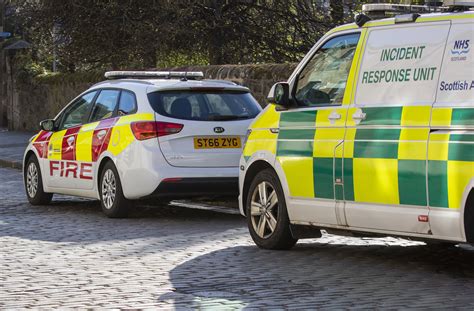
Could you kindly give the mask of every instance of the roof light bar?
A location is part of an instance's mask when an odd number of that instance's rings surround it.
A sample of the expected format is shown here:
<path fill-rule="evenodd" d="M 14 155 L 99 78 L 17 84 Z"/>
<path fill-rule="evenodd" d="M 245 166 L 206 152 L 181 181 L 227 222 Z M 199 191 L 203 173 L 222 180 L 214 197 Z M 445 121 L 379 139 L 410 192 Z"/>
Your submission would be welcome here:
<path fill-rule="evenodd" d="M 179 78 L 177 79 L 195 80 L 202 79 L 204 76 L 203 72 L 194 72 L 164 71 L 109 71 L 104 74 L 105 78 L 110 79 L 122 79 L 129 78 L 140 79 L 159 78 L 168 79 Z"/>
<path fill-rule="evenodd" d="M 463 11 L 473 9 L 474 7 L 474 0 L 446 0 L 442 1 L 430 0 L 425 0 L 425 5 L 394 4 L 388 3 L 384 3 L 364 4 L 362 7 L 362 13 L 373 19 L 385 18 L 399 14 L 417 14 L 441 12 Z M 403 16 L 405 17 L 400 19 L 400 22 L 408 22 L 408 16 Z"/>
<path fill-rule="evenodd" d="M 362 8 L 362 12 L 373 15 L 374 14 L 380 14 L 385 15 L 385 13 L 400 13 L 404 14 L 415 13 L 429 13 L 439 11 L 439 7 L 435 7 L 422 5 L 417 5 L 395 4 L 391 4 L 382 3 L 378 4 L 364 4 Z"/>

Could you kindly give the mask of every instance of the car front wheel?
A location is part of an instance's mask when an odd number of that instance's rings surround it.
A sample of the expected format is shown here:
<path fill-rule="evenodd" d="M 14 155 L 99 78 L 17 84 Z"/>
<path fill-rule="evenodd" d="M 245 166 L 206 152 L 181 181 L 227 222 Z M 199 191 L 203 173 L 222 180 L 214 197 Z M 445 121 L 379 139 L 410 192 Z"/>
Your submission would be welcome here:
<path fill-rule="evenodd" d="M 297 240 L 291 235 L 290 224 L 285 199 L 281 185 L 276 174 L 271 169 L 266 169 L 257 174 L 250 186 L 246 202 L 246 212 L 248 225 L 251 236 L 256 245 L 265 249 L 290 249 L 296 244 Z"/>
<path fill-rule="evenodd" d="M 36 156 L 30 156 L 27 162 L 24 170 L 24 174 L 25 188 L 28 200 L 32 205 L 44 205 L 50 203 L 54 194 L 44 192 L 41 173 L 39 163 Z"/>

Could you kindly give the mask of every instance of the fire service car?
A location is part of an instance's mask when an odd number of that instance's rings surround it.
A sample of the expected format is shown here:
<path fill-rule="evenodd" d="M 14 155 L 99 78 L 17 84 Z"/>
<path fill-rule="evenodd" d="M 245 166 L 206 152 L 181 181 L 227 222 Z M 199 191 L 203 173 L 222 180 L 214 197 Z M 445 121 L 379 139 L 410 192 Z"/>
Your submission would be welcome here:
<path fill-rule="evenodd" d="M 228 81 L 204 80 L 201 72 L 122 72 L 106 72 L 107 81 L 96 84 L 73 100 L 53 119 L 42 121 L 40 125 L 42 130 L 32 139 L 24 154 L 24 181 L 28 200 L 34 205 L 50 203 L 54 193 L 100 199 L 103 212 L 110 217 L 122 217 L 126 215 L 132 200 L 148 198 L 173 198 L 209 194 L 238 194 L 238 165 L 248 126 L 261 109 L 247 88 Z"/>

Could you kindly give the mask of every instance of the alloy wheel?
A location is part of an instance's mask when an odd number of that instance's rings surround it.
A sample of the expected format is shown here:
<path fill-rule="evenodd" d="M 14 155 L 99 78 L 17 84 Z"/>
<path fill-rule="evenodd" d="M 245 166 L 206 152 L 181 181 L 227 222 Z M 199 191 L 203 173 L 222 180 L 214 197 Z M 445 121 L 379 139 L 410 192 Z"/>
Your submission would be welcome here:
<path fill-rule="evenodd" d="M 102 198 L 104 206 L 107 209 L 111 209 L 113 206 L 115 200 L 116 194 L 116 181 L 115 176 L 112 170 L 108 169 L 104 174 L 102 184 Z"/>
<path fill-rule="evenodd" d="M 277 194 L 274 188 L 269 182 L 262 181 L 255 189 L 252 195 L 250 211 L 251 211 L 251 219 L 253 228 L 259 237 L 265 239 L 270 237 L 275 230 L 278 222 L 278 199 Z"/>
<path fill-rule="evenodd" d="M 27 191 L 30 198 L 34 198 L 37 192 L 38 188 L 38 170 L 36 164 L 32 162 L 32 163 L 29 164 L 27 171 L 26 183 L 27 187 Z"/>

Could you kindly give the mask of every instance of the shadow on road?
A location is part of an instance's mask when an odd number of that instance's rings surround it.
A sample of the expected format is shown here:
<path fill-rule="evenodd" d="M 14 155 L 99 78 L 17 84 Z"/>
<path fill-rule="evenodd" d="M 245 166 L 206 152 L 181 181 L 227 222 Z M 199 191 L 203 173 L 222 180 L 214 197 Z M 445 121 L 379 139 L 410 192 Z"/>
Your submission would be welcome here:
<path fill-rule="evenodd" d="M 161 296 L 160 300 L 171 301 L 178 307 L 182 304 L 197 307 L 219 304 L 231 307 L 267 308 L 274 306 L 293 307 L 323 306 L 327 308 L 343 308 L 359 306 L 366 308 L 395 307 L 399 308 L 410 307 L 473 306 L 472 294 L 474 290 L 474 248 L 433 248 L 423 245 L 408 246 L 386 245 L 363 245 L 366 240 L 345 238 L 345 242 L 323 244 L 319 243 L 300 244 L 291 251 L 265 251 L 252 246 L 239 246 L 216 251 L 190 260 L 178 266 L 170 272 L 170 279 L 176 290 Z M 362 245 L 350 245 L 357 242 Z"/>

